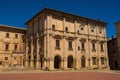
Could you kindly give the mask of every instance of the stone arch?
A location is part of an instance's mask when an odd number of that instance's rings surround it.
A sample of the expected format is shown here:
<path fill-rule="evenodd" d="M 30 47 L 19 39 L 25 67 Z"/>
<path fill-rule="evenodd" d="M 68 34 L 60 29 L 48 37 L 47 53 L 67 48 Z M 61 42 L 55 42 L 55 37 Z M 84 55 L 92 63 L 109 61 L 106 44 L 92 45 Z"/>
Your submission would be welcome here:
<path fill-rule="evenodd" d="M 61 65 L 61 56 L 60 55 L 56 55 L 54 58 L 54 68 L 56 69 L 60 69 Z"/>
<path fill-rule="evenodd" d="M 81 59 L 81 67 L 84 68 L 87 66 L 84 64 L 86 64 L 85 61 L 85 56 L 82 56 Z"/>
<path fill-rule="evenodd" d="M 67 60 L 67 64 L 68 68 L 73 68 L 74 67 L 73 63 L 74 65 L 74 60 L 72 55 L 69 55 Z"/>

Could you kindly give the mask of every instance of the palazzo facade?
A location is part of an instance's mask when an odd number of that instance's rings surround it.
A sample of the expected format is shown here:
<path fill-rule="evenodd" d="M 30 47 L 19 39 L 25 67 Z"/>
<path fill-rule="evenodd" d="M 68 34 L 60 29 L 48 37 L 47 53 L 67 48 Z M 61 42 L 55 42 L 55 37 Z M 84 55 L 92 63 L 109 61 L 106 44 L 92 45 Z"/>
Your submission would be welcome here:
<path fill-rule="evenodd" d="M 4 25 L 0 24 L 0 69 L 4 68 L 13 67 L 21 67 L 25 66 L 23 65 L 24 61 L 23 63 L 25 47 L 23 40 L 24 39 L 23 36 L 25 36 L 26 30 L 21 28 L 19 28 L 12 26 Z"/>
<path fill-rule="evenodd" d="M 25 63 L 25 67 L 30 68 L 39 69 L 54 70 L 59 69 L 63 70 L 78 69 L 109 69 L 108 60 L 107 48 L 106 29 L 106 23 L 99 20 L 95 20 L 79 16 L 71 14 L 56 10 L 47 8 L 45 8 L 32 18 L 28 21 L 26 23 L 27 29 L 26 40 L 26 44 Z"/>

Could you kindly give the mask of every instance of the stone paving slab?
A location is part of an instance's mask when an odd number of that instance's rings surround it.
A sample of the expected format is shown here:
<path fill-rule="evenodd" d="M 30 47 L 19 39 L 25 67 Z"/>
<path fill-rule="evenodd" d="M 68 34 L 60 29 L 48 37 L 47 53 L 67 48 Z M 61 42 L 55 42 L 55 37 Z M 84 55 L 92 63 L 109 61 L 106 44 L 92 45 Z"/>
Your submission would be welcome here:
<path fill-rule="evenodd" d="M 0 80 L 120 80 L 120 74 L 107 73 L 103 72 L 57 72 L 53 71 L 55 72 L 49 72 L 51 71 L 45 72 L 46 71 L 42 72 L 37 71 L 36 73 L 16 73 L 18 74 L 14 73 L 12 73 L 8 74 L 10 73 L 0 74 Z"/>

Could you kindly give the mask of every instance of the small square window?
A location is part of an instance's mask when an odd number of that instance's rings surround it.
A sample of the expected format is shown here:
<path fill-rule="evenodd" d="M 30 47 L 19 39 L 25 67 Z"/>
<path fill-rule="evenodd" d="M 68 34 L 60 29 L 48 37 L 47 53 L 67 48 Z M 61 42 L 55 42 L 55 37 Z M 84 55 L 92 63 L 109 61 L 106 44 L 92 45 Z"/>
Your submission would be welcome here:
<path fill-rule="evenodd" d="M 14 57 L 15 61 L 17 58 L 18 57 Z"/>
<path fill-rule="evenodd" d="M 9 38 L 9 33 L 6 33 L 6 37 Z"/>
<path fill-rule="evenodd" d="M 99 33 L 102 33 L 100 30 Z"/>
<path fill-rule="evenodd" d="M 55 25 L 52 25 L 52 30 L 55 30 Z"/>
<path fill-rule="evenodd" d="M 91 32 L 94 32 L 94 30 L 91 30 Z"/>
<path fill-rule="evenodd" d="M 81 28 L 81 30 L 84 30 L 84 28 Z"/>
<path fill-rule="evenodd" d="M 5 57 L 5 60 L 8 60 L 8 57 Z"/>
<path fill-rule="evenodd" d="M 18 38 L 18 34 L 15 34 L 15 38 Z"/>
<path fill-rule="evenodd" d="M 79 30 L 76 32 L 79 33 Z"/>
<path fill-rule="evenodd" d="M 68 27 L 65 27 L 65 31 L 68 32 Z"/>

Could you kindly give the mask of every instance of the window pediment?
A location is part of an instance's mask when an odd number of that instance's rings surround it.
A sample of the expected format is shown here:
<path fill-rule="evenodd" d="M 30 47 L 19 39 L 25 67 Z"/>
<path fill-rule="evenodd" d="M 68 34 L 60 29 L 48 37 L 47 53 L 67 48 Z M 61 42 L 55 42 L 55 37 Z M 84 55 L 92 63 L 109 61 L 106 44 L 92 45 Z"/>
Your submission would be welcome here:
<path fill-rule="evenodd" d="M 105 41 L 101 41 L 98 43 L 102 44 L 106 42 Z"/>
<path fill-rule="evenodd" d="M 68 40 L 73 40 L 77 38 L 73 37 L 70 36 L 65 38 Z"/>
<path fill-rule="evenodd" d="M 60 39 L 64 37 L 60 35 L 59 35 L 53 35 L 53 39 L 54 38 Z"/>
<path fill-rule="evenodd" d="M 99 40 L 94 39 L 90 41 L 93 43 L 95 43 Z"/>
<path fill-rule="evenodd" d="M 82 42 L 86 42 L 86 39 L 85 38 L 81 38 L 80 41 Z"/>

